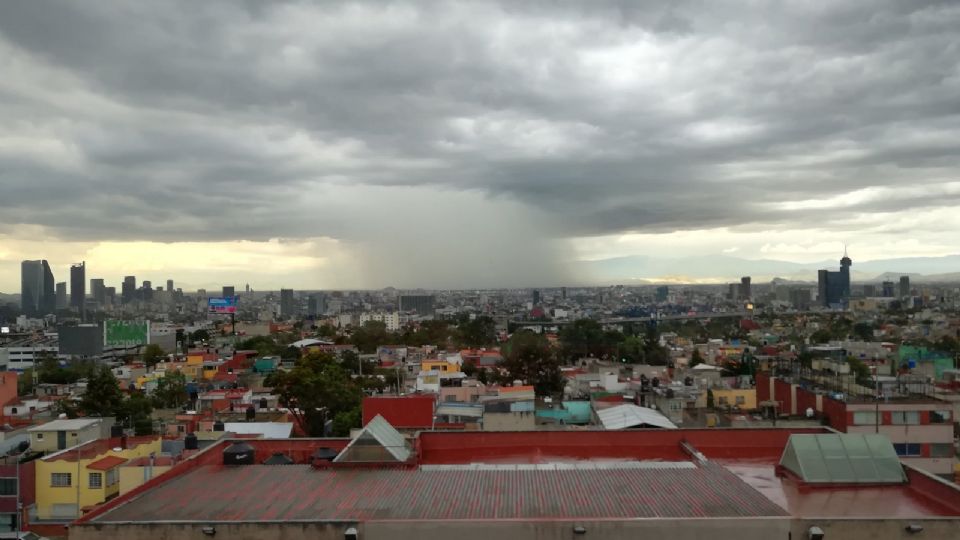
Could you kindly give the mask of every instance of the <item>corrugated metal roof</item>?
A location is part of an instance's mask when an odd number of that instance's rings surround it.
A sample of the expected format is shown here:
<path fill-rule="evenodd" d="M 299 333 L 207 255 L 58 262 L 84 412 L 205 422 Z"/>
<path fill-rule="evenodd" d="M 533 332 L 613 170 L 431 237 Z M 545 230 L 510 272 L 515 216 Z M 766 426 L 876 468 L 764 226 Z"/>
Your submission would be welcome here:
<path fill-rule="evenodd" d="M 399 462 L 404 462 L 408 460 L 411 454 L 411 449 L 404 436 L 391 426 L 380 414 L 373 418 L 334 460 L 334 462 L 346 461 L 353 446 L 359 442 L 367 440 L 371 438 L 388 452 Z"/>
<path fill-rule="evenodd" d="M 478 519 L 491 520 L 564 518 L 569 519 L 785 516 L 787 512 L 721 466 L 709 463 L 701 466 L 532 470 L 429 470 L 407 469 L 316 469 L 302 464 L 280 467 L 253 465 L 233 467 L 205 466 L 174 479 L 92 519 L 92 523 L 117 522 L 186 521 L 344 520 L 411 519 L 429 520 Z"/>
<path fill-rule="evenodd" d="M 86 468 L 105 471 L 116 467 L 128 461 L 128 459 L 117 456 L 107 456 L 88 465 Z"/>
<path fill-rule="evenodd" d="M 27 432 L 69 431 L 81 430 L 95 424 L 101 423 L 102 419 L 98 418 L 96 419 L 60 419 L 51 421 L 28 429 Z"/>
<path fill-rule="evenodd" d="M 649 408 L 641 407 L 631 404 L 624 404 L 596 411 L 598 416 L 604 428 L 610 430 L 616 430 L 645 425 L 669 429 L 677 429 L 676 425 L 659 412 Z"/>

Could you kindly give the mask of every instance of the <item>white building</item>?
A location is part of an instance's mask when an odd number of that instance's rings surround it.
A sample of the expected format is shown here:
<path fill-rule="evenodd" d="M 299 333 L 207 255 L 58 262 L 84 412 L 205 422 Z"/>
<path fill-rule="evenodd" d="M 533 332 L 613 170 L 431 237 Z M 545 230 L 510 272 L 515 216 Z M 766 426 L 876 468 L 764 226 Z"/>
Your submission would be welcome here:
<path fill-rule="evenodd" d="M 398 312 L 365 312 L 360 315 L 359 319 L 359 323 L 362 327 L 367 321 L 384 322 L 387 331 L 394 332 L 399 330 L 401 326 L 401 320 Z"/>

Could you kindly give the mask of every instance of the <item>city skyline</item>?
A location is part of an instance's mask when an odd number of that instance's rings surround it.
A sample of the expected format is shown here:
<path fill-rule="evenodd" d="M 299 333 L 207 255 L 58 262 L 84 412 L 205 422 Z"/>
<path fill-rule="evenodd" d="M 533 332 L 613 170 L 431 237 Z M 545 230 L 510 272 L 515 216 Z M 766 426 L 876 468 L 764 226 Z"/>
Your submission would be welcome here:
<path fill-rule="evenodd" d="M 693 275 L 684 261 L 700 256 L 834 265 L 845 243 L 859 261 L 956 255 L 955 231 L 960 228 L 956 99 L 960 89 L 953 45 L 960 6 L 882 1 L 859 4 L 749 6 L 724 2 L 635 7 L 616 2 L 517 5 L 501 2 L 437 5 L 415 2 L 272 3 L 260 6 L 218 2 L 153 5 L 130 1 L 87 5 L 51 2 L 4 3 L 0 8 L 0 93 L 0 231 L 0 292 L 18 292 L 20 261 L 48 259 L 59 281 L 67 281 L 66 265 L 87 260 L 89 274 L 117 284 L 124 275 L 144 276 L 161 285 L 168 276 L 192 288 L 249 282 L 257 288 L 331 289 L 511 287 L 662 280 L 725 281 L 737 275 Z M 915 273 L 946 273 L 917 266 Z"/>

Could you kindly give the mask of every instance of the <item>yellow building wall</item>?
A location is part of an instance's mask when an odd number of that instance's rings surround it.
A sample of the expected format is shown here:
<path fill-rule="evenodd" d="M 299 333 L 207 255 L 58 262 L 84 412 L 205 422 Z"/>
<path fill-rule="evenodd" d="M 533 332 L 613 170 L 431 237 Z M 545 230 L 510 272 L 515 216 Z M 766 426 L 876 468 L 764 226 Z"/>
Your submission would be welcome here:
<path fill-rule="evenodd" d="M 445 373 L 460 372 L 460 364 L 450 363 L 443 361 L 423 361 L 421 364 L 421 371 L 427 371 L 436 370 Z"/>
<path fill-rule="evenodd" d="M 757 406 L 756 389 L 713 389 L 714 403 L 717 407 L 721 407 L 721 397 L 726 398 L 726 405 L 733 407 L 738 406 L 742 409 L 747 410 L 755 410 Z M 743 403 L 738 405 L 736 400 L 739 395 L 743 398 Z"/>
<path fill-rule="evenodd" d="M 31 433 L 31 450 L 39 452 L 52 453 L 58 451 L 58 430 L 40 431 Z M 98 439 L 101 434 L 101 427 L 98 425 L 92 425 L 82 430 L 66 432 L 66 447 L 68 448 L 84 442 Z"/>
<path fill-rule="evenodd" d="M 80 484 L 79 488 L 80 508 L 99 504 L 120 493 L 120 482 L 107 487 L 107 472 L 88 469 L 89 464 L 108 456 L 116 456 L 130 459 L 149 455 L 150 453 L 159 454 L 161 449 L 161 440 L 158 436 L 154 441 L 121 451 L 110 450 L 90 459 L 82 459 L 78 462 L 61 459 L 41 459 L 36 461 L 36 502 L 37 514 L 40 519 L 62 518 L 71 516 L 54 515 L 54 505 L 72 505 L 76 508 L 78 493 L 78 471 Z M 71 477 L 70 486 L 58 487 L 52 486 L 52 473 L 69 473 Z M 89 475 L 92 471 L 102 473 L 101 487 L 92 489 L 89 485 Z"/>
<path fill-rule="evenodd" d="M 121 466 L 119 469 L 119 494 L 123 495 L 145 483 L 145 471 L 148 467 L 134 466 Z M 151 478 L 154 478 L 166 472 L 172 468 L 171 466 L 153 466 Z"/>

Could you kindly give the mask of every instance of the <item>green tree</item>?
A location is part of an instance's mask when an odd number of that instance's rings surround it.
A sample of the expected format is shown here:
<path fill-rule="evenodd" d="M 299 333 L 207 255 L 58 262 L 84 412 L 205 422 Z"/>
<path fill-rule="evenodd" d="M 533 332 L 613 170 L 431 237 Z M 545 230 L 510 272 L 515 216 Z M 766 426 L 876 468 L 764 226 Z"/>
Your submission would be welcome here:
<path fill-rule="evenodd" d="M 337 413 L 333 418 L 332 433 L 333 437 L 346 437 L 350 435 L 351 429 L 362 427 L 362 413 L 360 407 L 355 407 L 349 410 Z"/>
<path fill-rule="evenodd" d="M 390 341 L 390 337 L 386 329 L 385 323 L 378 321 L 368 321 L 363 325 L 354 331 L 350 338 L 350 343 L 357 347 L 361 353 L 374 353 L 380 345 L 386 345 Z"/>
<path fill-rule="evenodd" d="M 546 396 L 558 394 L 562 391 L 565 385 L 565 381 L 560 369 L 560 364 L 556 353 L 547 340 L 543 335 L 527 331 L 522 331 L 514 334 L 504 347 L 504 358 L 500 366 L 507 371 L 507 381 L 518 380 L 534 386 L 536 394 L 540 396 Z"/>
<path fill-rule="evenodd" d="M 872 374 L 870 368 L 865 363 L 858 359 L 853 357 L 848 357 L 847 360 L 851 367 L 851 371 L 855 376 L 858 383 L 863 384 L 872 384 Z"/>
<path fill-rule="evenodd" d="M 856 323 L 853 328 L 853 332 L 855 336 L 864 341 L 871 341 L 873 338 L 873 326 L 868 323 Z"/>
<path fill-rule="evenodd" d="M 120 403 L 115 416 L 119 424 L 133 427 L 136 435 L 148 435 L 153 433 L 153 422 L 151 416 L 153 409 L 153 405 L 150 399 L 140 392 L 134 392 Z"/>
<path fill-rule="evenodd" d="M 204 329 L 200 329 L 190 334 L 189 338 L 189 342 L 194 343 L 208 341 L 210 340 L 210 335 L 208 331 Z"/>
<path fill-rule="evenodd" d="M 819 344 L 828 343 L 832 339 L 832 335 L 830 331 L 826 329 L 821 329 L 814 332 L 810 337 L 810 342 Z"/>
<path fill-rule="evenodd" d="M 618 346 L 618 354 L 619 358 L 627 361 L 628 363 L 641 364 L 645 362 L 645 353 L 644 340 L 640 337 L 631 335 L 626 337 Z"/>
<path fill-rule="evenodd" d="M 148 344 L 145 348 L 142 354 L 142 359 L 145 365 L 150 368 L 165 359 L 166 355 L 164 353 L 162 348 L 157 344 Z"/>
<path fill-rule="evenodd" d="M 690 360 L 689 367 L 692 368 L 700 364 L 704 363 L 704 360 L 698 348 L 694 348 L 692 355 Z"/>
<path fill-rule="evenodd" d="M 602 357 L 606 352 L 603 329 L 597 321 L 590 319 L 579 319 L 561 329 L 559 336 L 563 357 L 569 361 L 589 356 Z"/>
<path fill-rule="evenodd" d="M 123 404 L 124 397 L 116 378 L 108 367 L 102 366 L 87 379 L 87 386 L 78 407 L 88 416 L 99 417 L 120 416 L 122 413 L 121 408 Z"/>
<path fill-rule="evenodd" d="M 34 372 L 32 368 L 27 368 L 18 378 L 18 395 L 29 395 L 33 393 L 34 389 Z"/>
<path fill-rule="evenodd" d="M 495 321 L 490 316 L 481 316 L 471 320 L 465 321 L 458 325 L 457 332 L 457 339 L 460 346 L 471 348 L 477 348 L 490 346 L 496 343 L 497 338 Z"/>
<path fill-rule="evenodd" d="M 670 359 L 668 349 L 659 343 L 659 332 L 655 324 L 648 324 L 644 338 L 644 353 L 646 363 L 652 365 L 667 365 Z"/>
<path fill-rule="evenodd" d="M 477 367 L 474 362 L 465 362 L 462 367 L 462 372 L 468 377 L 473 377 L 478 371 Z"/>
<path fill-rule="evenodd" d="M 288 408 L 301 428 L 310 436 L 323 436 L 326 421 L 335 418 L 337 414 L 359 407 L 362 396 L 362 389 L 329 353 L 312 352 L 299 359 L 294 368 L 288 371 L 279 371 L 270 375 L 265 382 L 266 386 L 272 387 L 282 406 Z"/>
<path fill-rule="evenodd" d="M 154 404 L 157 408 L 176 408 L 186 403 L 188 399 L 185 375 L 179 371 L 169 371 L 162 377 L 157 380 L 157 386 L 152 395 L 153 396 Z"/>

